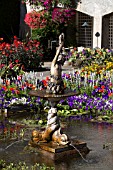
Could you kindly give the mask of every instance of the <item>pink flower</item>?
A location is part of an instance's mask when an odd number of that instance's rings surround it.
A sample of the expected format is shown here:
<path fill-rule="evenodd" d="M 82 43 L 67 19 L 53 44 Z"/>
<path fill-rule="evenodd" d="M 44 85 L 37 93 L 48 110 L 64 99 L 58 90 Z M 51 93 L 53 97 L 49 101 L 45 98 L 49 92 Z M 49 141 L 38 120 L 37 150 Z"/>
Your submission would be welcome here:
<path fill-rule="evenodd" d="M 50 8 L 52 4 L 52 0 L 46 0 L 43 5 L 47 8 L 45 9 L 49 9 Z"/>
<path fill-rule="evenodd" d="M 58 8 L 54 8 L 53 12 L 52 13 L 52 20 L 55 22 L 63 23 L 67 23 L 68 20 L 71 20 L 72 16 L 76 15 L 75 14 L 75 10 L 68 8 L 69 9 Z"/>
<path fill-rule="evenodd" d="M 17 80 L 21 80 L 21 76 L 19 76 L 18 75 Z"/>
<path fill-rule="evenodd" d="M 13 68 L 13 64 L 11 63 L 10 62 L 9 68 L 12 69 Z"/>

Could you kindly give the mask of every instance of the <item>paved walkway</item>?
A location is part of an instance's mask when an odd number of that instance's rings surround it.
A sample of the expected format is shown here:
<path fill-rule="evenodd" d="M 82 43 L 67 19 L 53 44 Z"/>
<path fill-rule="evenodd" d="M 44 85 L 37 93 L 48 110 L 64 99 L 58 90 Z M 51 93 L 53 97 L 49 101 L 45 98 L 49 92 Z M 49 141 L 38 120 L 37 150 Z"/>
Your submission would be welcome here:
<path fill-rule="evenodd" d="M 51 62 L 44 62 L 44 67 L 43 65 L 44 70 L 42 71 L 40 71 L 37 73 L 38 77 L 41 77 L 42 74 L 44 79 L 45 77 L 50 75 L 50 70 Z M 73 73 L 73 69 L 71 65 L 64 64 L 62 67 L 62 72 L 65 73 Z"/>

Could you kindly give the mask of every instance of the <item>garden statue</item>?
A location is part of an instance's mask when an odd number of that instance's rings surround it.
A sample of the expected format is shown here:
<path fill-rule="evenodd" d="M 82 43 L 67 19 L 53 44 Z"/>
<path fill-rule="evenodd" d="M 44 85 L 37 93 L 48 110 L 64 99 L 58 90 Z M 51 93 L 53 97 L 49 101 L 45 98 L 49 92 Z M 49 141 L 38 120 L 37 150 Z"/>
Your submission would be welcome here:
<path fill-rule="evenodd" d="M 56 54 L 51 64 L 50 77 L 50 82 L 48 84 L 46 92 L 49 93 L 55 93 L 53 94 L 59 93 L 63 93 L 64 89 L 64 84 L 62 78 L 62 65 L 64 64 L 65 60 L 65 56 L 63 52 L 64 50 L 64 33 L 62 33 L 59 37 L 59 46 L 57 50 Z"/>
<path fill-rule="evenodd" d="M 41 133 L 35 130 L 33 131 L 32 136 L 32 140 L 36 142 L 43 141 L 43 142 L 47 142 L 51 140 L 57 143 L 63 145 L 67 145 L 65 144 L 69 143 L 69 139 L 68 139 L 67 135 L 63 134 L 61 131 L 61 129 L 57 115 L 57 109 L 55 107 L 57 103 L 51 101 L 51 109 L 49 111 L 47 127 L 45 131 Z M 63 53 L 64 43 L 64 33 L 62 33 L 59 37 L 59 46 L 56 52 L 56 54 L 51 64 L 50 77 L 50 82 L 48 84 L 46 92 L 48 94 L 63 94 L 64 92 L 64 84 L 62 78 L 62 65 L 64 64 L 65 58 Z"/>
<path fill-rule="evenodd" d="M 60 125 L 59 118 L 57 114 L 57 105 L 60 100 L 65 99 L 68 97 L 77 95 L 78 94 L 70 89 L 65 89 L 62 77 L 62 64 L 63 66 L 65 60 L 64 49 L 64 34 L 62 33 L 59 37 L 59 46 L 57 49 L 56 54 L 51 64 L 50 76 L 50 80 L 49 82 L 46 90 L 41 90 L 39 89 L 35 90 L 31 90 L 29 93 L 30 96 L 34 96 L 42 98 L 49 101 L 50 107 L 49 112 L 48 110 L 47 125 L 44 131 L 37 130 L 33 130 L 32 133 L 31 141 L 29 142 L 29 146 L 40 148 L 44 150 L 49 151 L 55 153 L 60 153 L 67 150 L 68 151 L 72 152 L 73 148 L 74 150 L 75 146 L 85 148 L 86 152 L 88 152 L 88 150 L 85 143 L 81 143 L 77 141 L 79 140 L 74 141 L 74 146 L 73 144 L 74 147 L 72 147 L 72 143 L 67 135 L 63 133 Z"/>

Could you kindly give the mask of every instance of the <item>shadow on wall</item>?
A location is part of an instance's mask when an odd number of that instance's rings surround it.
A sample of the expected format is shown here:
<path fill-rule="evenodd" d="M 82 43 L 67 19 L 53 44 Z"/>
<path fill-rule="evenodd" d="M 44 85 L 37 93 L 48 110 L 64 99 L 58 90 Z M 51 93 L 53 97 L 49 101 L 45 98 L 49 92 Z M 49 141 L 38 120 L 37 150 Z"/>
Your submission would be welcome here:
<path fill-rule="evenodd" d="M 11 43 L 13 41 L 13 37 L 15 34 L 18 38 L 19 33 L 19 29 L 20 17 L 20 0 L 0 0 L 0 37 L 4 38 L 4 41 L 7 42 Z"/>

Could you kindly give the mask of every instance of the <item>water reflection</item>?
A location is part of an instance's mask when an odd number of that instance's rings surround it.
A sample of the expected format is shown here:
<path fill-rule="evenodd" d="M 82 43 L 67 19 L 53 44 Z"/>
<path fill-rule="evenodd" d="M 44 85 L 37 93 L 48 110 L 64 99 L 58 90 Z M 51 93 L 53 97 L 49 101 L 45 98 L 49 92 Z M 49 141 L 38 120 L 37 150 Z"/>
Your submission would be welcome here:
<path fill-rule="evenodd" d="M 113 168 L 113 150 L 112 148 L 108 149 L 103 149 L 103 145 L 107 143 L 113 143 L 113 126 L 107 124 L 89 123 L 85 121 L 70 121 L 65 129 L 62 130 L 69 136 L 74 139 L 78 139 L 87 143 L 88 148 L 92 150 L 92 151 L 88 152 L 90 153 L 84 158 L 88 160 L 88 162 L 85 162 L 81 157 L 77 158 L 73 158 L 69 156 L 65 159 L 63 158 L 59 161 L 53 161 L 53 160 L 48 158 L 48 157 L 38 153 L 30 153 L 23 151 L 23 148 L 27 145 L 28 141 L 24 141 L 22 142 L 16 143 L 3 152 L 0 152 L 0 159 L 4 159 L 13 162 L 25 161 L 27 164 L 32 165 L 36 163 L 36 162 L 40 163 L 44 163 L 48 166 L 54 166 L 56 170 L 112 170 Z M 1 147 L 0 148 L 5 148 L 8 144 L 0 142 Z"/>

